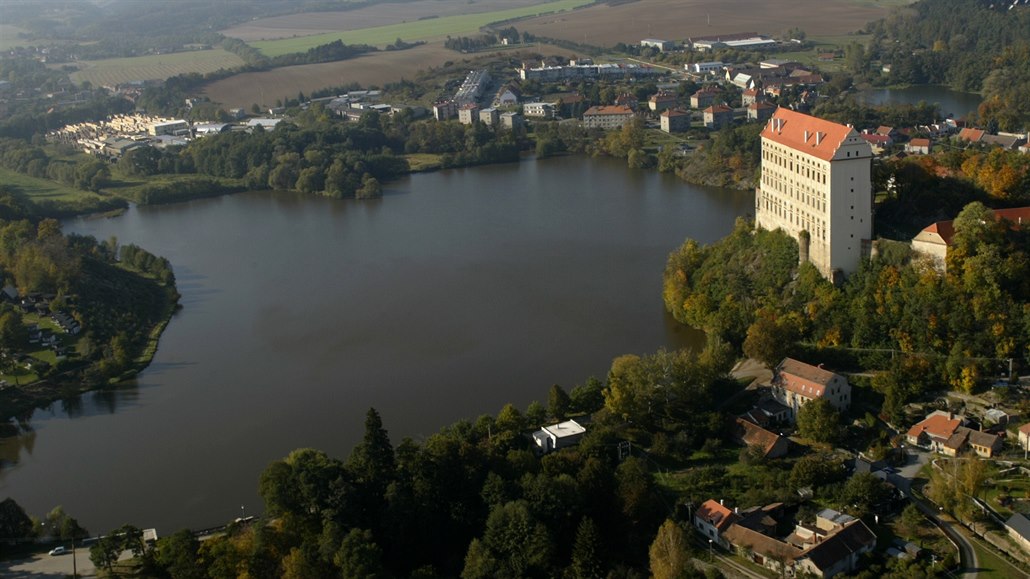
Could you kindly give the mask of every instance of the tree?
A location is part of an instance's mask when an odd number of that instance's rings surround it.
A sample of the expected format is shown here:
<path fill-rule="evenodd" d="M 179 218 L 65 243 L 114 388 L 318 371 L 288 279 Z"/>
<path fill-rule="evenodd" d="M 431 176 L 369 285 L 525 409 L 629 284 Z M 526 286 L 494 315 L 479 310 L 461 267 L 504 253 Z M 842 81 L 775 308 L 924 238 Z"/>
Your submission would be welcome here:
<path fill-rule="evenodd" d="M 547 411 L 539 401 L 533 400 L 527 407 L 525 415 L 527 423 L 530 427 L 537 427 L 543 425 L 547 419 Z"/>
<path fill-rule="evenodd" d="M 572 579 L 599 579 L 604 576 L 604 567 L 601 561 L 603 552 L 597 527 L 593 520 L 589 517 L 584 517 L 578 526 L 573 547 L 571 564 L 566 574 Z"/>
<path fill-rule="evenodd" d="M 120 538 L 112 535 L 101 537 L 101 538 L 90 547 L 90 560 L 97 568 L 101 568 L 110 572 L 113 565 L 117 560 L 122 546 Z"/>
<path fill-rule="evenodd" d="M 199 543 L 191 531 L 184 529 L 169 536 L 160 539 L 157 546 L 156 559 L 158 565 L 164 569 L 172 579 L 203 579 L 207 575 L 198 555 Z"/>
<path fill-rule="evenodd" d="M 679 579 L 692 568 L 688 551 L 688 540 L 682 528 L 672 520 L 667 519 L 659 529 L 657 535 L 651 545 L 649 551 L 650 570 L 654 579 Z"/>
<path fill-rule="evenodd" d="M 0 503 L 0 539 L 24 539 L 29 537 L 32 532 L 33 526 L 32 520 L 28 516 L 22 508 L 14 499 L 7 498 Z"/>
<path fill-rule="evenodd" d="M 382 555 L 381 550 L 375 542 L 370 531 L 363 529 L 352 529 L 344 538 L 334 557 L 334 563 L 340 568 L 342 576 L 347 579 L 372 579 L 382 575 Z"/>
<path fill-rule="evenodd" d="M 533 517 L 525 501 L 514 501 L 495 507 L 488 516 L 485 533 L 481 541 L 474 541 L 470 544 L 462 577 L 466 579 L 477 577 L 524 577 L 544 574 L 550 561 L 552 548 L 547 528 Z"/>
<path fill-rule="evenodd" d="M 559 384 L 553 384 L 549 392 L 548 403 L 548 411 L 551 417 L 559 421 L 564 420 L 570 410 L 571 404 L 571 398 Z"/>
<path fill-rule="evenodd" d="M 817 442 L 832 443 L 838 438 L 840 427 L 840 414 L 825 398 L 819 398 L 808 402 L 799 409 L 797 415 L 797 423 L 799 435 Z"/>
<path fill-rule="evenodd" d="M 789 315 L 785 316 L 777 315 L 770 310 L 764 308 L 757 313 L 754 323 L 748 328 L 746 338 L 743 344 L 743 352 L 749 357 L 759 360 L 769 367 L 775 367 L 786 357 L 791 353 L 800 337 L 800 325 L 794 316 Z"/>

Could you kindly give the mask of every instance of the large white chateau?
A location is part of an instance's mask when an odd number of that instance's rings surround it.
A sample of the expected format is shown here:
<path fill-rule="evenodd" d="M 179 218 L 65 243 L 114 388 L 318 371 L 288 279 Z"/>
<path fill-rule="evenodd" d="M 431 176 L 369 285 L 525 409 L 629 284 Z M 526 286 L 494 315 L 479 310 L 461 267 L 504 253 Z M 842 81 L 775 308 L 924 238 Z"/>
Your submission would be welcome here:
<path fill-rule="evenodd" d="M 762 143 L 761 182 L 756 194 L 756 225 L 767 230 L 782 229 L 799 241 L 801 261 L 810 260 L 825 277 L 835 282 L 858 269 L 862 256 L 868 254 L 872 237 L 871 146 L 852 128 L 783 108 L 778 108 L 761 134 Z"/>

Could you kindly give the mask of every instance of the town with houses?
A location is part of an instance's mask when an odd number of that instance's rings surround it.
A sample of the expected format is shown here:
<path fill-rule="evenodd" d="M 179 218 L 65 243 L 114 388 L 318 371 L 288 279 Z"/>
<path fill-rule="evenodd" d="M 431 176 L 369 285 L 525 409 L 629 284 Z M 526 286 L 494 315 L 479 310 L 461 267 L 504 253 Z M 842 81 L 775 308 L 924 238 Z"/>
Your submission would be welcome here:
<path fill-rule="evenodd" d="M 998 147 L 1030 154 L 1027 134 L 991 133 L 953 117 L 914 127 L 852 127 L 808 116 L 826 80 L 819 71 L 790 60 L 770 59 L 746 65 L 709 61 L 686 64 L 681 71 L 639 63 L 550 58 L 526 63 L 501 78 L 485 69 L 473 70 L 431 105 L 391 101 L 384 90 L 360 90 L 304 102 L 301 107 L 321 106 L 336 115 L 356 121 L 371 111 L 387 116 L 405 111 L 415 116 L 516 131 L 538 122 L 574 123 L 600 131 L 616 131 L 637 120 L 671 135 L 719 130 L 746 123 L 761 124 L 761 173 L 755 197 L 754 215 L 757 228 L 783 230 L 799 242 L 801 260 L 812 263 L 825 278 L 837 284 L 860 267 L 862 259 L 874 253 L 871 165 L 875 157 L 929 155 L 937 145 Z M 896 539 L 889 545 L 878 544 L 877 532 L 861 519 L 826 507 L 813 514 L 784 504 L 730 504 L 718 495 L 691 507 L 690 521 L 698 539 L 710 549 L 733 553 L 778 575 L 828 577 L 857 571 L 866 554 L 877 548 L 900 560 L 926 556 L 921 545 Z M 870 474 L 889 487 L 888 499 L 873 507 L 877 516 L 895 517 L 911 495 L 910 481 L 926 463 L 937 469 L 940 460 L 979 456 L 1026 478 L 1030 471 L 1006 461 L 1030 452 L 1030 419 L 996 401 L 970 400 L 927 411 L 912 426 L 891 425 L 903 451 L 898 460 L 875 460 L 857 452 L 847 452 L 848 475 Z M 753 406 L 733 419 L 733 440 L 742 448 L 753 449 L 763 461 L 804 453 L 794 437 L 799 410 L 820 399 L 848 417 L 855 400 L 849 379 L 818 362 L 785 358 L 766 376 L 758 376 L 748 388 L 757 398 Z M 214 133 L 267 130 L 290 121 L 287 109 L 276 107 L 249 114 L 242 109 L 229 110 L 230 122 L 203 122 L 135 113 L 64 126 L 47 134 L 50 142 L 73 144 L 87 153 L 112 162 L 136 148 L 181 146 Z M 30 342 L 51 348 L 58 357 L 68 354 L 68 338 L 82 331 L 78 321 L 47 304 L 55 296 L 20 296 L 13 287 L 4 287 L 0 297 L 41 320 L 28 328 Z M 999 521 L 1008 534 L 990 542 L 1014 559 L 1030 564 L 1030 519 L 1016 511 L 1005 517 L 981 500 L 984 514 Z M 627 90 L 609 103 L 595 103 L 578 91 L 543 92 L 539 87 L 604 80 L 626 87 L 639 82 L 653 82 L 658 89 L 644 101 Z M 912 250 L 942 271 L 955 232 L 950 219 L 929 224 L 910 241 Z M 537 430 L 530 436 L 538 454 L 552 453 L 577 444 L 590 427 L 588 420 L 566 420 Z M 720 48 L 763 48 L 779 42 L 753 32 L 694 39 L 688 49 L 706 54 Z M 1030 206 L 992 211 L 995 218 L 1018 227 L 1030 218 Z M 88 100 L 91 91 L 70 91 L 51 94 L 57 107 Z M 131 99 L 141 94 L 144 82 L 99 88 Z M 640 46 L 664 52 L 683 49 L 668 40 L 641 39 Z M 0 80 L 0 103 L 16 98 Z M 678 87 L 688 82 L 699 87 L 685 95 Z"/>

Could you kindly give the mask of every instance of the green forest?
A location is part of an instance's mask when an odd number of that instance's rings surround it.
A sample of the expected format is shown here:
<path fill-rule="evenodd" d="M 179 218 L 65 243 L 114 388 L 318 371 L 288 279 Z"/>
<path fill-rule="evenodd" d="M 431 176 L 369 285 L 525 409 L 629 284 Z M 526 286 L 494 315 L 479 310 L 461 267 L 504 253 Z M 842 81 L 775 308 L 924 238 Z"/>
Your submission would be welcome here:
<path fill-rule="evenodd" d="M 772 366 L 789 355 L 825 360 L 840 368 L 875 368 L 884 370 L 872 382 L 883 398 L 883 412 L 897 421 L 905 403 L 940 390 L 974 391 L 1007 375 L 1008 359 L 1025 360 L 1030 354 L 1030 269 L 1030 227 L 995 219 L 984 205 L 975 201 L 964 208 L 954 220 L 955 236 L 948 254 L 947 273 L 940 273 L 927 262 L 916 258 L 907 244 L 882 242 L 878 257 L 868 261 L 839 288 L 826 281 L 811 264 L 798 265 L 797 242 L 780 232 L 756 231 L 741 219 L 730 236 L 707 247 L 690 240 L 670 255 L 664 277 L 664 302 L 676 320 L 721 337 L 745 354 Z"/>

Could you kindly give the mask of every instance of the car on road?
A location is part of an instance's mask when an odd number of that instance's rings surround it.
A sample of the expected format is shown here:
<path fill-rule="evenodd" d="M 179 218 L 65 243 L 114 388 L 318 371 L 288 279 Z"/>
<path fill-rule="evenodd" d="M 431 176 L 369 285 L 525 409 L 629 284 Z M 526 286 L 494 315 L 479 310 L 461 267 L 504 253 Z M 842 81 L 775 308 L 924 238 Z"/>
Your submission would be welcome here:
<path fill-rule="evenodd" d="M 49 555 L 54 556 L 66 554 L 68 551 L 64 546 L 59 546 L 49 551 Z"/>

